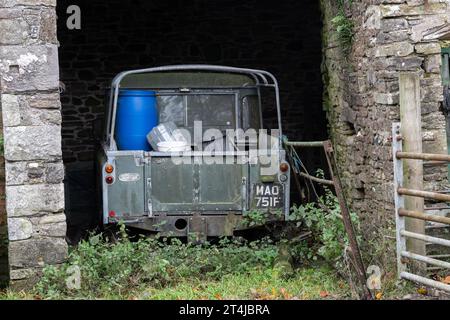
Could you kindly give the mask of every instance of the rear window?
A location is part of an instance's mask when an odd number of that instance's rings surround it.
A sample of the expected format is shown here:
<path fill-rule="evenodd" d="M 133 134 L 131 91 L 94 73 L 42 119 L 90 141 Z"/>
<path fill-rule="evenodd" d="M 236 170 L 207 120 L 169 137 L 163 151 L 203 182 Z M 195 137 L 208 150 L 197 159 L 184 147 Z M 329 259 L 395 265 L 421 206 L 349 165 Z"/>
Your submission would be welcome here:
<path fill-rule="evenodd" d="M 234 94 L 191 94 L 189 95 L 159 95 L 157 99 L 160 123 L 172 121 L 179 127 L 192 129 L 194 125 L 194 121 L 202 121 L 202 125 L 204 129 L 214 128 L 220 130 L 233 129 L 236 127 L 235 112 L 235 98 Z"/>

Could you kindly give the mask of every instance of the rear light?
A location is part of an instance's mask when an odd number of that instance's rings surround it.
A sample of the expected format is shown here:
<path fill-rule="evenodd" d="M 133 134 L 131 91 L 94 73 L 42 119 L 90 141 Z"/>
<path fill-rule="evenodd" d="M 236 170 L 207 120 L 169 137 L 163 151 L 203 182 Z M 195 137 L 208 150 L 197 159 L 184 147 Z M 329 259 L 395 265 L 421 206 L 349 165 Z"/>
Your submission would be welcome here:
<path fill-rule="evenodd" d="M 111 211 L 113 210 L 109 211 L 109 217 L 112 218 L 116 217 L 116 215 L 115 211 Z"/>
<path fill-rule="evenodd" d="M 107 176 L 105 179 L 106 183 L 108 184 L 112 184 L 114 182 L 114 178 L 111 176 Z"/>
<path fill-rule="evenodd" d="M 105 167 L 105 172 L 110 174 L 114 171 L 114 167 L 110 164 L 107 164 Z"/>
<path fill-rule="evenodd" d="M 281 163 L 279 168 L 281 172 L 287 172 L 289 169 L 289 165 L 286 163 Z"/>

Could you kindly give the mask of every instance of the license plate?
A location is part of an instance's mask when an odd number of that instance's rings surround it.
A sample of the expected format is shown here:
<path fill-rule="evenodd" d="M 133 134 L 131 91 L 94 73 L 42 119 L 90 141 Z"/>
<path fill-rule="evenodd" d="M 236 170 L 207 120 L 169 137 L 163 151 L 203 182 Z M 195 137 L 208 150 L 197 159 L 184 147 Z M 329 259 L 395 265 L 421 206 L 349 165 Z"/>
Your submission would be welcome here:
<path fill-rule="evenodd" d="M 254 203 L 257 208 L 279 208 L 283 206 L 283 187 L 279 184 L 273 183 L 275 184 L 255 184 L 253 192 L 253 199 Z"/>

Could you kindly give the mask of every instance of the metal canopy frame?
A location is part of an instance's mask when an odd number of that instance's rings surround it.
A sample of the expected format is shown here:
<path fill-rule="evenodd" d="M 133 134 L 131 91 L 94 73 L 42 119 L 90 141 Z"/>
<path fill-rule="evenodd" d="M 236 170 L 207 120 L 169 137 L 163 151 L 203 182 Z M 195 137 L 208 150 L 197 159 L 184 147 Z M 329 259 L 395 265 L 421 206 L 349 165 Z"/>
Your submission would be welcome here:
<path fill-rule="evenodd" d="M 114 138 L 115 126 L 118 100 L 120 85 L 123 79 L 129 75 L 146 73 L 150 73 L 174 71 L 205 71 L 229 73 L 250 75 L 255 81 L 257 87 L 271 87 L 275 89 L 275 94 L 277 113 L 280 144 L 281 145 L 282 132 L 281 113 L 279 87 L 278 82 L 274 75 L 269 72 L 262 70 L 232 67 L 212 65 L 203 65 L 193 64 L 191 65 L 177 65 L 148 68 L 125 71 L 118 74 L 113 80 L 111 86 L 112 90 L 111 91 L 107 116 L 107 130 L 108 134 L 107 139 L 107 144 L 111 150 Z"/>

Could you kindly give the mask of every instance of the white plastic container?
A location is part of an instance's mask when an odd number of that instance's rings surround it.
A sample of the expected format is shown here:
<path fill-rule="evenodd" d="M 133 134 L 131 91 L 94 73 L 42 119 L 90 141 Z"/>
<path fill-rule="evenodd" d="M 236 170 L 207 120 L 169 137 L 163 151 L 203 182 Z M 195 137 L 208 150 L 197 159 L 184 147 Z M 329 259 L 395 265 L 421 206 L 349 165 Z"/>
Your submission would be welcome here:
<path fill-rule="evenodd" d="M 190 151 L 191 149 L 187 142 L 183 141 L 162 141 L 157 144 L 158 150 L 158 151 L 163 152 L 177 152 Z"/>
<path fill-rule="evenodd" d="M 176 151 L 182 149 L 181 151 L 190 151 L 190 146 L 188 140 L 177 127 L 173 122 L 165 122 L 167 123 L 162 123 L 152 129 L 150 133 L 146 136 L 149 143 L 155 151 L 166 152 L 165 150 Z M 168 142 L 163 144 L 160 146 L 161 142 Z"/>

